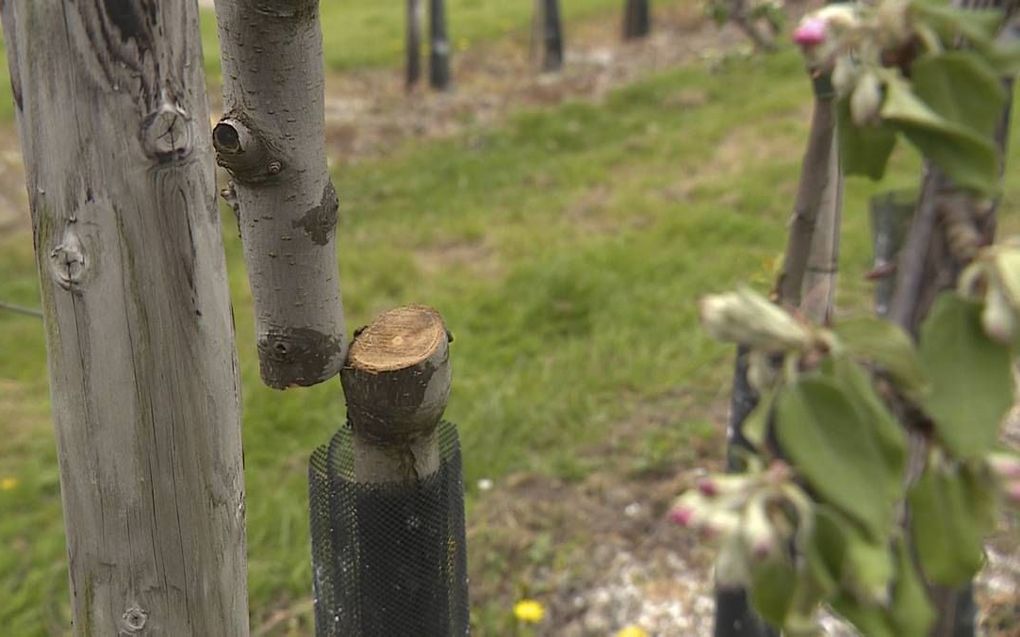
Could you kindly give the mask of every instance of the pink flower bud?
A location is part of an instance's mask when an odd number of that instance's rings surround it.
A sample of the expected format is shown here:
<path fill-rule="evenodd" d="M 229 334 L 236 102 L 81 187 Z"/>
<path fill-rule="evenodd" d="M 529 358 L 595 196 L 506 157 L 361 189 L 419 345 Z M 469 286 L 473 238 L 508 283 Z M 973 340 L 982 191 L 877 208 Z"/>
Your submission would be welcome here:
<path fill-rule="evenodd" d="M 668 517 L 670 521 L 683 527 L 689 527 L 695 516 L 695 511 L 689 507 L 679 507 L 669 512 Z"/>
<path fill-rule="evenodd" d="M 802 47 L 806 48 L 815 46 L 825 41 L 827 33 L 827 23 L 825 19 L 809 16 L 803 19 L 793 33 L 793 41 Z"/>
<path fill-rule="evenodd" d="M 719 486 L 717 482 L 711 478 L 706 477 L 698 480 L 696 485 L 699 492 L 705 496 L 711 498 L 717 496 L 719 493 Z"/>
<path fill-rule="evenodd" d="M 988 457 L 988 463 L 993 472 L 1003 479 L 1010 480 L 1020 480 L 1020 457 L 1004 454 L 993 454 Z"/>
<path fill-rule="evenodd" d="M 1006 498 L 1015 505 L 1020 505 L 1020 480 L 1007 484 L 1006 491 Z"/>

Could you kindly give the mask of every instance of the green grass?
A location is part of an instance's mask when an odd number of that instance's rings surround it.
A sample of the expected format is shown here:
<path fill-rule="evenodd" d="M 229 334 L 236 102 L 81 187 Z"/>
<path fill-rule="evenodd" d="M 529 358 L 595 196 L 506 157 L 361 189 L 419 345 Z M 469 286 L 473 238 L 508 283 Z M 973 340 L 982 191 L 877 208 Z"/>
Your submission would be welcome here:
<path fill-rule="evenodd" d="M 448 416 L 462 426 L 467 484 L 521 470 L 574 478 L 591 468 L 579 464 L 577 451 L 605 439 L 643 402 L 682 389 L 704 406 L 725 395 L 730 350 L 705 338 L 696 325 L 695 298 L 750 279 L 761 285 L 772 277 L 769 265 L 782 250 L 805 138 L 810 87 L 797 54 L 787 51 L 764 60 L 734 60 L 715 73 L 699 67 L 671 71 L 612 94 L 602 105 L 570 103 L 550 111 L 521 113 L 497 130 L 473 130 L 453 140 L 404 147 L 389 158 L 362 163 L 335 176 L 341 196 L 340 256 L 349 327 L 361 326 L 380 310 L 406 302 L 428 302 L 441 310 L 456 338 L 452 351 L 455 379 Z M 66 623 L 67 595 L 56 454 L 48 417 L 44 333 L 35 319 L 0 313 L 0 475 L 19 482 L 0 496 L 0 622 L 6 634 L 26 636 L 57 634 Z M 309 593 L 306 493 L 306 456 L 343 421 L 338 383 L 279 393 L 260 386 L 254 353 L 251 307 L 238 241 L 225 224 L 243 382 L 251 608 L 256 616 Z M 842 255 L 844 299 L 860 299 L 867 290 L 860 277 L 870 262 L 865 202 L 876 186 L 852 179 L 847 188 L 846 236 Z M 0 245 L 0 300 L 28 305 L 38 304 L 30 238 L 21 235 Z M 674 417 L 681 434 L 651 436 L 642 444 L 650 465 L 661 465 L 670 443 L 682 448 L 685 435 L 704 436 L 704 412 Z M 903 187 L 916 180 L 918 162 L 908 153 L 898 155 L 888 185 Z M 1015 217 L 1020 173 L 1011 170 L 1004 213 Z M 1020 161 L 1014 144 L 1010 162 Z"/>
<path fill-rule="evenodd" d="M 320 8 L 326 69 L 334 71 L 395 66 L 401 63 L 404 44 L 404 2 L 376 0 L 322 0 Z M 532 15 L 533 3 L 528 0 L 447 0 L 448 30 L 455 54 L 477 43 L 510 34 L 526 34 Z M 205 70 L 211 82 L 217 83 L 220 74 L 219 51 L 214 11 L 203 9 L 201 13 L 201 28 Z M 623 4 L 621 0 L 566 0 L 563 4 L 563 19 L 569 32 L 571 21 L 602 13 L 619 12 Z M 0 122 L 10 121 L 14 117 L 13 104 L 8 90 L 9 80 L 7 61 L 0 50 L 0 86 L 5 87 L 0 93 Z M 671 4 L 691 0 L 661 0 L 659 4 Z"/>

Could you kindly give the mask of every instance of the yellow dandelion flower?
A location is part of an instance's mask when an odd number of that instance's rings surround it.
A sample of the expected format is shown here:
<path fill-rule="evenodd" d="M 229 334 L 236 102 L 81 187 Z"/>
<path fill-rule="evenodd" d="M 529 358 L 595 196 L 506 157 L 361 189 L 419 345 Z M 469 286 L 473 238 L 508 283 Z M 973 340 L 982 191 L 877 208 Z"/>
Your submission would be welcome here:
<path fill-rule="evenodd" d="M 2 479 L 0 479 L 0 491 L 10 491 L 14 489 L 18 486 L 19 482 L 18 478 L 10 477 L 5 477 Z"/>
<path fill-rule="evenodd" d="M 635 625 L 629 625 L 620 630 L 615 637 L 649 637 L 649 634 L 639 626 Z"/>
<path fill-rule="evenodd" d="M 516 603 L 513 609 L 513 613 L 517 620 L 523 623 L 537 624 L 543 620 L 546 611 L 543 605 L 538 601 L 531 599 L 522 599 Z"/>

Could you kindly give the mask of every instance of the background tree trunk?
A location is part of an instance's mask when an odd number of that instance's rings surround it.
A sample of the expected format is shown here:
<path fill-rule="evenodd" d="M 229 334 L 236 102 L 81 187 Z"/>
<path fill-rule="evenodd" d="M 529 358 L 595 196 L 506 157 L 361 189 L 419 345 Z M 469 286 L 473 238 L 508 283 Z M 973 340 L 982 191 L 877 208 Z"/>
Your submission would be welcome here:
<path fill-rule="evenodd" d="M 541 69 L 545 72 L 554 72 L 562 69 L 564 56 L 563 35 L 560 5 L 559 0 L 536 0 L 535 5 L 534 30 L 533 41 L 541 46 Z"/>
<path fill-rule="evenodd" d="M 421 74 L 421 38 L 422 6 L 420 0 L 406 0 L 406 50 L 405 83 L 408 91 L 418 84 Z"/>
<path fill-rule="evenodd" d="M 338 200 L 328 173 L 325 148 L 322 39 L 317 0 L 298 0 L 270 3 L 253 0 L 216 0 L 220 39 L 225 114 L 212 132 L 218 161 L 233 177 L 228 199 L 236 205 L 255 310 L 258 354 L 263 382 L 274 388 L 315 385 L 336 375 L 345 358 L 346 340 L 335 244 Z"/>
<path fill-rule="evenodd" d="M 647 36 L 650 32 L 651 25 L 650 0 L 626 0 L 623 25 L 623 35 L 624 39 L 635 39 Z"/>
<path fill-rule="evenodd" d="M 226 274 L 218 216 L 196 3 L 135 0 L 72 3 L 8 0 L 2 4 L 3 27 L 24 154 L 47 339 L 53 412 L 59 456 L 75 635 L 247 635 L 243 481 L 236 364 Z"/>
<path fill-rule="evenodd" d="M 430 34 L 430 86 L 437 90 L 444 91 L 449 89 L 451 84 L 450 63 L 451 49 L 447 33 L 447 26 L 445 6 L 445 0 L 429 0 L 430 4 L 429 16 Z"/>

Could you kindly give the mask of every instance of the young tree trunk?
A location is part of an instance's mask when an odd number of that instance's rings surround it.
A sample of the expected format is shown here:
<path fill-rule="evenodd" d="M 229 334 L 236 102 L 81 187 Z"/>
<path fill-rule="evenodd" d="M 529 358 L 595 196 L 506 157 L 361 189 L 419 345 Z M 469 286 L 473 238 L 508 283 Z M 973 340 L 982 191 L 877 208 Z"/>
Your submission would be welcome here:
<path fill-rule="evenodd" d="M 840 241 L 843 180 L 840 167 L 833 96 L 827 81 L 816 81 L 814 110 L 789 232 L 784 264 L 776 285 L 776 301 L 781 305 L 797 308 L 811 321 L 824 322 L 830 318 L 833 308 Z M 763 621 L 751 607 L 745 591 L 741 589 L 718 589 L 716 593 L 715 637 L 776 637 L 779 633 Z M 758 397 L 747 378 L 747 348 L 738 348 L 733 381 L 728 429 L 728 469 L 739 470 L 736 452 L 747 443 L 743 435 L 743 423 L 757 405 Z"/>
<path fill-rule="evenodd" d="M 651 25 L 650 0 L 626 0 L 623 25 L 623 37 L 627 40 L 646 37 L 650 32 Z"/>
<path fill-rule="evenodd" d="M 248 635 L 243 482 L 237 375 L 225 263 L 222 250 L 196 3 L 149 0 L 68 3 L 8 0 L 2 4 L 2 21 L 25 162 L 46 331 L 53 412 L 58 449 L 75 635 Z"/>
<path fill-rule="evenodd" d="M 534 42 L 541 43 L 541 67 L 544 72 L 554 72 L 562 69 L 564 54 L 562 24 L 559 0 L 536 0 L 535 5 L 534 32 Z"/>
<path fill-rule="evenodd" d="M 420 0 L 406 0 L 406 50 L 405 85 L 409 91 L 418 84 L 421 74 L 421 38 L 422 6 Z"/>
<path fill-rule="evenodd" d="M 836 129 L 836 117 L 831 96 L 816 96 L 806 152 L 802 164 L 802 171 L 790 224 L 788 244 L 776 290 L 780 302 L 791 307 L 799 307 L 805 297 L 804 293 L 815 288 L 817 276 L 808 272 L 813 269 L 820 270 L 823 275 L 833 270 L 838 256 L 838 239 L 833 233 L 838 233 L 842 196 L 842 178 L 840 173 Z M 828 317 L 824 302 L 811 319 L 822 321 Z M 823 290 L 810 293 L 828 300 L 831 293 Z"/>
<path fill-rule="evenodd" d="M 314 385 L 336 375 L 345 358 L 346 340 L 335 244 L 338 200 L 327 169 L 324 128 L 324 88 L 322 42 L 317 0 L 294 0 L 287 2 L 261 2 L 254 0 L 216 0 L 220 40 L 225 114 L 212 132 L 218 161 L 233 177 L 228 199 L 236 205 L 255 310 L 258 354 L 263 382 L 274 388 Z"/>
<path fill-rule="evenodd" d="M 445 5 L 445 0 L 429 0 L 430 6 L 429 16 L 430 36 L 430 65 L 429 72 L 430 86 L 437 90 L 444 91 L 449 89 L 451 84 L 450 65 L 451 48 L 448 38 Z"/>
<path fill-rule="evenodd" d="M 408 306 L 385 312 L 354 338 L 348 359 L 340 374 L 348 406 L 348 419 L 353 431 L 355 476 L 358 482 L 411 482 L 425 478 L 439 469 L 439 450 L 436 429 L 448 400 L 451 384 L 447 331 L 439 312 L 424 306 Z"/>

